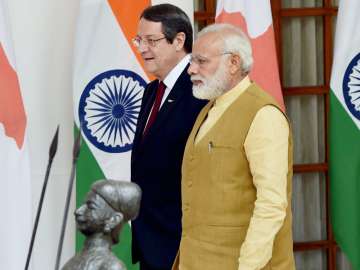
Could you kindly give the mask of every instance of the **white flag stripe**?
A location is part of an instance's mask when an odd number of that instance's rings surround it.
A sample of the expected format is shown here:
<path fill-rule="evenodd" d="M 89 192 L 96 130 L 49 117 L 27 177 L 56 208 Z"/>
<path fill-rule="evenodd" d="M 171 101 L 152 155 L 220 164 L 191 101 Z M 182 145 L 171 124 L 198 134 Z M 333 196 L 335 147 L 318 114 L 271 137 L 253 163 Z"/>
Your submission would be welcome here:
<path fill-rule="evenodd" d="M 338 99 L 348 114 L 360 130 L 360 121 L 355 118 L 346 105 L 343 93 L 343 85 L 344 75 L 349 64 L 356 55 L 360 53 L 360 35 L 356 34 L 360 28 L 360 21 L 358 18 L 360 11 L 360 1 L 356 0 L 348 0 L 344 1 L 340 1 L 337 19 L 336 32 L 336 37 L 334 49 L 333 65 L 331 77 L 331 89 Z"/>
<path fill-rule="evenodd" d="M 28 247 L 30 240 L 32 224 L 31 219 L 31 213 L 32 209 L 31 200 L 31 193 L 30 170 L 26 136 L 27 132 L 24 133 L 25 138 L 20 149 L 15 139 L 5 134 L 5 125 L 0 120 L 0 163 L 1 170 L 0 183 L 2 193 L 0 197 L 0 211 L 2 218 L 0 224 L 0 237 L 1 241 L 0 248 L 0 261 L 1 269 L 12 270 L 24 269 Z M 11 35 L 10 21 L 8 15 L 8 10 L 4 0 L 0 0 L 0 46 L 4 49 L 6 61 L 1 63 L 0 70 L 8 70 L 7 61 L 12 69 L 16 71 L 15 60 Z M 5 121 L 8 129 L 16 128 L 20 121 L 11 120 Z M 1 110 L 9 109 L 0 107 L 0 115 L 11 116 L 8 111 L 1 113 Z M 5 86 L 0 84 L 0 91 L 4 91 L 1 87 Z M 16 85 L 17 81 L 11 83 Z M 15 104 L 12 108 L 16 109 Z M 10 90 L 19 90 L 16 88 Z"/>
<path fill-rule="evenodd" d="M 18 149 L 14 140 L 5 136 L 3 127 L 0 123 L 0 148 L 1 180 L 2 195 L 0 197 L 0 210 L 3 217 L 4 217 L 0 223 L 0 236 L 2 240 L 0 246 L 0 253 L 1 269 L 13 270 L 24 269 L 28 247 L 30 239 L 32 225 L 31 218 L 31 193 L 30 170 L 28 156 L 27 142 L 25 141 L 21 150 Z"/>
<path fill-rule="evenodd" d="M 269 0 L 259 0 L 255 1 L 241 0 L 234 1 L 218 0 L 217 9 L 216 14 L 220 14 L 223 8 L 227 13 L 241 12 L 245 19 L 247 23 L 248 33 L 251 38 L 255 38 L 263 34 L 269 27 L 272 23 L 271 5 Z"/>
<path fill-rule="evenodd" d="M 8 17 L 8 8 L 5 1 L 4 0 L 0 0 L 0 43 L 2 46 L 7 56 L 9 62 L 13 69 L 15 70 L 15 61 L 13 48 L 12 43 L 9 32 L 11 29 L 10 21 Z"/>
<path fill-rule="evenodd" d="M 81 94 L 89 81 L 101 72 L 114 69 L 126 69 L 131 70 L 137 73 L 147 81 L 147 76 L 138 62 L 117 22 L 107 1 L 97 0 L 92 2 L 86 1 L 81 1 L 78 23 L 78 30 L 75 50 L 74 73 L 76 77 L 74 79 L 74 111 L 76 124 L 79 126 L 78 111 L 78 106 Z"/>
<path fill-rule="evenodd" d="M 147 80 L 147 76 L 132 51 L 127 40 L 118 23 L 107 1 L 98 0 L 93 2 L 85 1 L 81 1 L 77 38 L 75 49 L 74 76 L 74 111 L 76 124 L 79 128 L 78 107 L 81 95 L 87 84 L 98 74 L 110 70 L 121 69 L 130 70 L 138 74 L 145 80 Z M 130 151 L 123 153 L 108 153 L 97 148 L 84 136 L 83 136 L 92 153 L 106 177 L 112 179 L 130 180 Z"/>

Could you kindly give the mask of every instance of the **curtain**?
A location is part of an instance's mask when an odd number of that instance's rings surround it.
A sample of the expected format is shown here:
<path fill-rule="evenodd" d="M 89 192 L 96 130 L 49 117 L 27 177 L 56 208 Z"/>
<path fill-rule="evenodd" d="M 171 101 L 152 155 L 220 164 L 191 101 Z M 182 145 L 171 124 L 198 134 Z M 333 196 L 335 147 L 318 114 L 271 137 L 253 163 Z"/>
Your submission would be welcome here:
<path fill-rule="evenodd" d="M 283 18 L 282 23 L 283 87 L 320 85 L 324 84 L 323 33 L 323 17 Z M 315 163 L 321 163 L 325 161 L 325 95 L 303 95 L 301 96 L 286 96 L 285 101 L 288 115 L 291 121 L 294 139 L 294 164 Z M 327 239 L 326 216 L 326 192 L 325 175 L 321 173 L 305 173 L 303 174 L 294 174 L 293 181 L 293 196 L 292 200 L 293 218 L 293 234 L 295 242 L 302 242 L 322 240 Z M 324 270 L 328 268 L 326 249 L 295 252 L 296 266 L 298 270 Z M 322 7 L 322 0 L 282 0 L 282 8 L 309 7 Z M 351 268 L 343 253 L 339 251 L 337 255 L 337 270 L 350 270 Z"/>

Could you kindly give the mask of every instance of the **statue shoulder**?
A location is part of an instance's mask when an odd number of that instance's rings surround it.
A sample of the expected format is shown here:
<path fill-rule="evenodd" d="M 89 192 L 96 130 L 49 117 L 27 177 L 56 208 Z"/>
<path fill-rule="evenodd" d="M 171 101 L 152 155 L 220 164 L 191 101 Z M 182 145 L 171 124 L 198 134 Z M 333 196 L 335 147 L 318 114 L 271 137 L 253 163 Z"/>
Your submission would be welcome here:
<path fill-rule="evenodd" d="M 115 256 L 111 254 L 103 264 L 101 268 L 101 270 L 126 270 L 124 263 L 123 263 Z"/>
<path fill-rule="evenodd" d="M 69 260 L 61 269 L 62 270 L 74 270 L 79 268 L 77 268 L 80 264 L 81 266 L 82 260 L 82 256 L 81 258 L 80 254 L 77 254 Z"/>

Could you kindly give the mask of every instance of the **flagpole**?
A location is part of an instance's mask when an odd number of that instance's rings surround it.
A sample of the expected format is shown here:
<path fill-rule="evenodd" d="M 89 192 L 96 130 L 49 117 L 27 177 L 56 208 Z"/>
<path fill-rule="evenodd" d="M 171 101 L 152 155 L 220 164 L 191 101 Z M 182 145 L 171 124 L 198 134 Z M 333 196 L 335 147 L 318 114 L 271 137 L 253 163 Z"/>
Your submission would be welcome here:
<path fill-rule="evenodd" d="M 25 270 L 27 270 L 29 266 L 33 248 L 34 243 L 38 226 L 39 221 L 44 199 L 48 181 L 49 176 L 54 156 L 55 156 L 57 149 L 58 143 L 58 139 L 59 127 L 58 125 L 51 144 L 49 150 L 49 156 L 48 163 L 45 176 L 41 194 L 37 210 L 37 212 L 35 220 L 31 239 L 28 251 L 26 263 L 25 268 Z"/>
<path fill-rule="evenodd" d="M 66 227 L 67 219 L 69 208 L 71 197 L 74 179 L 75 177 L 75 170 L 78 157 L 80 152 L 81 134 L 81 127 L 78 135 L 74 143 L 73 150 L 73 157 L 71 173 L 69 181 L 67 194 L 64 211 L 60 237 L 58 245 L 56 261 L 55 268 L 55 270 L 59 269 L 62 250 L 64 238 Z"/>

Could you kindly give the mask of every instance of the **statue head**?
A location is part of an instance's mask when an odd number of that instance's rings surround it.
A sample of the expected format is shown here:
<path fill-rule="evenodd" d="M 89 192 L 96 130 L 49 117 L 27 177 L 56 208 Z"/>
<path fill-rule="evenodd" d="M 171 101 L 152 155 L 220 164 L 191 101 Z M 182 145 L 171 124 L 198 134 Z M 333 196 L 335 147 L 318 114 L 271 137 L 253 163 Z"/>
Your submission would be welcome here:
<path fill-rule="evenodd" d="M 86 195 L 86 201 L 75 212 L 77 227 L 85 236 L 102 233 L 106 235 L 110 235 L 114 245 L 118 242 L 118 236 L 122 226 L 124 223 L 137 217 L 140 208 L 141 192 L 139 186 L 134 183 L 122 181 L 110 180 L 100 180 L 92 184 L 90 192 Z"/>

